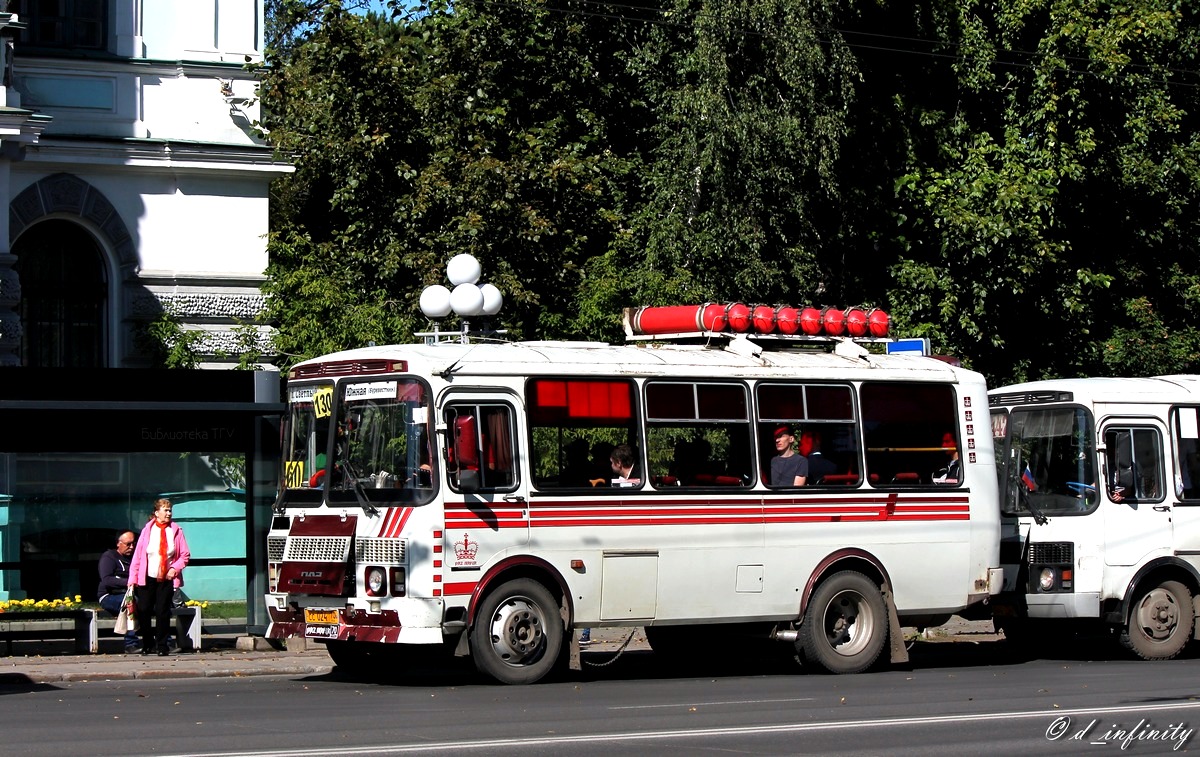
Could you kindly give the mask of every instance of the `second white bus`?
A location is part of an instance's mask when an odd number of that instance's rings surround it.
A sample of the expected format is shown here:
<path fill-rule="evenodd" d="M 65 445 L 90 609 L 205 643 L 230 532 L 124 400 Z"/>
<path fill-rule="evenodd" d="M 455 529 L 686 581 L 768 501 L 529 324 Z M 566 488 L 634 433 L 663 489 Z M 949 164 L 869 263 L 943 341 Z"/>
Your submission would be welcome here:
<path fill-rule="evenodd" d="M 1143 659 L 1168 659 L 1179 655 L 1196 633 L 1200 603 L 1200 376 L 1177 375 L 1148 378 L 1082 378 L 1032 382 L 993 389 L 990 398 L 995 448 L 999 458 L 1003 523 L 1002 558 L 1006 568 L 1006 589 L 995 603 L 995 621 L 1013 640 L 1062 635 L 1049 632 L 1052 623 L 1080 627 L 1087 621 L 1107 625 L 1127 648 Z"/>

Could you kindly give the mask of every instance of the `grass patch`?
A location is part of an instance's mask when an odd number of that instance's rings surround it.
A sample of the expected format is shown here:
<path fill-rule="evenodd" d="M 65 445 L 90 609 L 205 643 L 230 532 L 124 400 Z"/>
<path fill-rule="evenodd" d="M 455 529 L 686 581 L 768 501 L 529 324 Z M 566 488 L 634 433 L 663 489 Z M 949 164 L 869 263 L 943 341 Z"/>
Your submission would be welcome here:
<path fill-rule="evenodd" d="M 207 601 L 207 607 L 203 608 L 202 612 L 205 620 L 212 619 L 220 619 L 243 618 L 247 617 L 246 602 L 242 601 Z"/>

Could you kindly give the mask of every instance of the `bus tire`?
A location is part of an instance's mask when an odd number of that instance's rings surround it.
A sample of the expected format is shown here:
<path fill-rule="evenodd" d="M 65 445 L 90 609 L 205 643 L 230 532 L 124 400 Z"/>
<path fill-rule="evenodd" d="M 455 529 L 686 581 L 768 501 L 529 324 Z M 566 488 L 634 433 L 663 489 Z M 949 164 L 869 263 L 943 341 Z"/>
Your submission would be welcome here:
<path fill-rule="evenodd" d="M 884 601 L 879 587 L 864 575 L 855 571 L 842 571 L 834 574 L 820 584 L 810 599 L 796 644 L 807 661 L 815 663 L 831 673 L 846 674 L 862 672 L 875 663 L 886 644 L 888 623 Z"/>
<path fill-rule="evenodd" d="M 554 668 L 562 650 L 564 634 L 558 603 L 543 585 L 531 579 L 518 579 L 503 583 L 485 597 L 477 615 L 470 636 L 471 653 L 478 671 L 506 684 L 529 684 L 540 680 Z"/>
<path fill-rule="evenodd" d="M 1132 605 L 1127 622 L 1120 636 L 1121 643 L 1143 660 L 1165 660 L 1174 658 L 1182 652 L 1191 637 L 1193 625 L 1192 594 L 1185 585 L 1176 581 L 1165 581 L 1141 593 Z"/>

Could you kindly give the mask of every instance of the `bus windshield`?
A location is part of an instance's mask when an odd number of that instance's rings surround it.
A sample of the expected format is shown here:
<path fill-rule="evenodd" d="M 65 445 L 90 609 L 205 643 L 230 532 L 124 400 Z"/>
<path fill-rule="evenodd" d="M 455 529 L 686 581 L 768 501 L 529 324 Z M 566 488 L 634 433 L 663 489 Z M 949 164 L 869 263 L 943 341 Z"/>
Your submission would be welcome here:
<path fill-rule="evenodd" d="M 1006 414 L 999 412 L 993 416 L 997 455 L 1005 455 L 1004 464 L 997 467 L 1001 488 L 1001 510 L 1008 515 L 1079 515 L 1093 511 L 1099 502 L 1092 415 L 1084 407 L 1019 407 Z"/>
<path fill-rule="evenodd" d="M 319 504 L 324 497 L 332 505 L 363 505 L 399 502 L 422 503 L 430 501 L 434 494 L 435 469 L 426 385 L 414 379 L 343 381 L 337 388 L 329 384 L 295 387 L 289 391 L 290 410 L 284 438 L 286 483 L 292 504 Z"/>

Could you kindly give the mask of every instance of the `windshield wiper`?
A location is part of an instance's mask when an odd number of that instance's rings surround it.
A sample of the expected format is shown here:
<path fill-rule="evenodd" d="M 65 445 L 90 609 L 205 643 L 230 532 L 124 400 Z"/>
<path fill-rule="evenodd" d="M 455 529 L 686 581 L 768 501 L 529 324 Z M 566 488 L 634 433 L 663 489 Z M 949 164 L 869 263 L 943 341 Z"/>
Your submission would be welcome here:
<path fill-rule="evenodd" d="M 1022 483 L 1018 482 L 1017 486 L 1018 490 L 1018 498 L 1019 504 L 1023 504 L 1033 517 L 1035 521 L 1038 525 L 1045 525 L 1048 521 L 1048 517 L 1038 508 L 1034 506 L 1029 495 L 1029 491 Z"/>
<path fill-rule="evenodd" d="M 352 482 L 352 490 L 355 495 L 359 505 L 367 515 L 374 516 L 378 515 L 378 508 L 371 504 L 366 495 L 365 490 L 361 483 L 356 471 L 347 459 L 339 460 L 339 465 L 341 465 Z"/>

